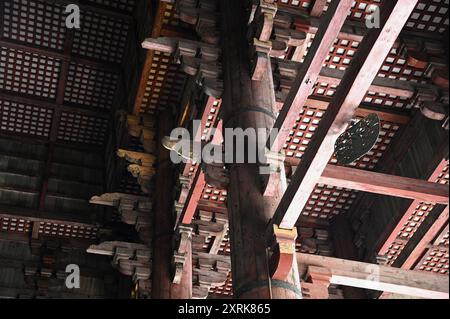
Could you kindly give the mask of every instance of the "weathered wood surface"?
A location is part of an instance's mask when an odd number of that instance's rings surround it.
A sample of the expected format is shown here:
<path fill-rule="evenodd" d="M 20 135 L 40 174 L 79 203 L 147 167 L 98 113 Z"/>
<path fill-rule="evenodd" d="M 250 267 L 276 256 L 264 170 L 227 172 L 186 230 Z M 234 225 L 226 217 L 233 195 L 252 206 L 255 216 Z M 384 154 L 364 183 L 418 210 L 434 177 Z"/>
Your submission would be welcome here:
<path fill-rule="evenodd" d="M 396 268 L 341 259 L 304 254 L 298 254 L 297 258 L 299 266 L 300 272 L 304 277 L 307 273 L 309 267 L 320 267 L 330 271 L 330 283 L 374 290 L 391 292 L 408 295 L 426 298 L 449 299 L 449 278 L 438 275 L 419 271 L 404 270 Z"/>
<path fill-rule="evenodd" d="M 234 298 L 299 298 L 299 294 L 291 290 L 273 286 L 271 292 L 268 280 L 269 274 L 267 264 L 266 241 L 263 235 L 267 224 L 272 215 L 272 209 L 277 199 L 273 198 L 264 199 L 261 191 L 259 169 L 258 164 L 230 164 L 230 184 L 228 194 L 228 207 L 230 222 L 230 230 L 234 294 Z M 252 81 L 249 73 L 248 48 L 246 36 L 248 18 L 245 13 L 244 2 L 239 0 L 222 0 L 222 17 L 224 82 L 225 86 L 222 108 L 224 119 L 224 128 L 271 128 L 274 120 L 263 111 L 252 111 L 248 108 L 265 110 L 271 113 L 275 110 L 275 100 L 270 66 L 260 81 Z M 286 281 L 293 287 L 299 287 L 298 277 L 293 270 Z"/>

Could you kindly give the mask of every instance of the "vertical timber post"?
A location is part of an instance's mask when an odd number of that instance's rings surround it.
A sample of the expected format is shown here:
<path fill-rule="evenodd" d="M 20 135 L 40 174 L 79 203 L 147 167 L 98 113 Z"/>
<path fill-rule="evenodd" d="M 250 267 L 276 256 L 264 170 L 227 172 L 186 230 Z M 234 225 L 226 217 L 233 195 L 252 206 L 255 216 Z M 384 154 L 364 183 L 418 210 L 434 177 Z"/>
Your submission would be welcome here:
<path fill-rule="evenodd" d="M 171 195 L 174 189 L 174 170 L 173 165 L 170 159 L 170 152 L 164 148 L 161 142 L 158 142 L 158 159 L 156 178 L 155 200 L 154 227 L 152 278 L 152 299 L 192 299 L 192 250 L 191 241 L 185 241 L 185 248 L 186 260 L 178 283 L 174 283 L 173 257 L 174 253 L 173 241 L 175 234 L 174 228 L 175 222 L 173 211 L 173 199 Z M 169 110 L 166 110 L 159 115 L 158 141 L 162 141 L 162 137 L 169 135 L 171 130 L 174 126 L 174 117 Z"/>
<path fill-rule="evenodd" d="M 228 206 L 230 222 L 231 255 L 234 292 L 235 298 L 246 299 L 294 299 L 301 298 L 301 293 L 295 257 L 287 278 L 280 280 L 270 278 L 266 233 L 267 226 L 279 201 L 280 196 L 263 197 L 262 183 L 258 164 L 251 163 L 246 159 L 245 163 L 235 163 L 229 165 L 230 177 L 228 196 Z M 257 81 L 253 81 L 251 76 L 249 40 L 247 39 L 248 19 L 251 1 L 235 0 L 221 0 L 224 80 L 223 115 L 225 129 L 265 129 L 267 134 L 272 129 L 275 119 L 275 100 L 270 62 L 265 73 Z M 227 146 L 227 133 L 224 140 Z"/>

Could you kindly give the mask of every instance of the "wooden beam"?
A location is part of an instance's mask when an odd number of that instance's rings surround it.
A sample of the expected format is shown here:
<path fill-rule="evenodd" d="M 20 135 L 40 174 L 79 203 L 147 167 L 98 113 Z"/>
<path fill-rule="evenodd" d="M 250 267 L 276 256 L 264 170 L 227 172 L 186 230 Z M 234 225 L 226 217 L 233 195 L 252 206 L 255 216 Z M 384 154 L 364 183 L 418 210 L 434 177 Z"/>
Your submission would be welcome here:
<path fill-rule="evenodd" d="M 409 115 L 397 113 L 398 112 L 384 110 L 380 108 L 372 107 L 366 106 L 368 105 L 361 104 L 359 108 L 355 112 L 355 117 L 364 118 L 370 114 L 377 114 L 381 121 L 385 121 L 394 123 L 399 124 L 407 124 L 411 119 Z M 327 110 L 330 105 L 331 99 L 326 97 L 312 97 L 312 96 L 306 100 L 305 106 L 311 108 L 316 108 L 320 110 Z"/>
<path fill-rule="evenodd" d="M 441 87 L 439 87 L 433 84 L 412 82 L 413 81 L 405 81 L 383 77 L 376 77 L 370 86 L 368 91 L 386 94 L 387 95 L 391 95 L 407 99 L 413 98 L 419 90 L 436 92 L 436 96 L 444 95 L 447 90 Z M 331 85 L 339 86 L 345 75 L 346 71 L 338 69 L 322 68 L 318 76 L 318 82 L 324 82 Z M 303 67 L 304 63 L 293 61 L 282 60 L 277 58 L 272 58 L 272 62 L 282 71 L 288 72 L 294 74 L 298 74 L 299 70 Z"/>
<path fill-rule="evenodd" d="M 131 14 L 127 14 L 111 8 L 107 8 L 101 7 L 95 5 L 87 4 L 87 2 L 82 0 L 44 0 L 45 2 L 63 5 L 75 4 L 79 6 L 83 10 L 94 12 L 98 13 L 105 16 L 123 20 L 130 22 L 132 22 L 133 18 Z"/>
<path fill-rule="evenodd" d="M 203 191 L 206 185 L 205 175 L 200 166 L 200 164 L 197 164 L 198 166 L 194 175 L 187 199 L 181 215 L 181 223 L 186 224 L 190 224 L 197 209 Z M 202 117 L 200 126 L 195 134 L 194 143 L 201 143 L 203 133 L 207 127 L 207 123 L 211 114 L 211 110 L 214 106 L 216 99 L 208 96 Z M 221 144 L 222 132 L 222 124 L 219 122 L 211 142 L 218 145 Z M 196 165 L 190 160 L 185 167 L 184 175 L 188 175 L 188 168 Z M 209 133 L 204 135 L 209 136 Z M 214 129 L 212 127 L 208 129 Z"/>
<path fill-rule="evenodd" d="M 315 17 L 319 17 L 323 14 L 325 6 L 327 5 L 327 0 L 314 0 L 314 1 L 311 7 L 310 12 L 311 16 Z"/>
<path fill-rule="evenodd" d="M 290 6 L 278 6 L 278 12 L 290 16 L 294 21 L 295 26 L 309 33 L 316 34 L 318 31 L 321 21 L 321 17 L 315 17 L 302 10 L 299 10 Z M 369 30 L 366 26 L 364 20 L 352 20 L 348 19 L 344 25 L 337 38 L 352 40 L 360 42 Z M 401 31 L 401 38 L 422 38 L 428 41 L 438 42 L 442 43 L 443 35 L 438 32 L 431 32 L 407 29 Z M 276 21 L 278 16 L 276 16 L 274 21 Z"/>
<path fill-rule="evenodd" d="M 0 218 L 15 219 L 22 219 L 29 222 L 46 223 L 60 224 L 67 225 L 72 227 L 85 228 L 98 228 L 99 226 L 94 223 L 90 223 L 89 216 L 85 217 L 78 216 L 58 213 L 44 212 L 36 210 L 24 208 L 19 208 L 1 205 L 0 206 Z"/>
<path fill-rule="evenodd" d="M 391 267 L 365 263 L 341 259 L 298 253 L 297 258 L 300 274 L 305 274 L 309 266 L 325 268 L 331 271 L 331 284 L 341 285 L 395 293 L 423 298 L 440 299 L 449 299 L 449 277 L 425 272 L 400 269 Z"/>
<path fill-rule="evenodd" d="M 333 165 L 328 165 L 319 180 L 319 183 L 328 185 L 383 195 L 419 200 L 423 202 L 428 202 L 442 204 L 448 204 L 449 200 L 449 189 L 448 185 L 439 184 L 434 182 L 385 174 L 369 171 Z"/>
<path fill-rule="evenodd" d="M 60 107 L 61 111 L 68 112 L 76 114 L 85 115 L 91 117 L 96 117 L 105 119 L 109 119 L 111 115 L 107 112 L 97 111 L 92 109 L 79 106 L 58 105 L 57 103 L 45 101 L 37 98 L 33 98 L 12 94 L 5 91 L 0 91 L 0 99 L 7 100 L 18 103 L 29 104 L 27 105 L 37 106 L 48 109 L 54 110 L 58 107 Z"/>
<path fill-rule="evenodd" d="M 384 255 L 388 253 L 389 248 L 396 239 L 407 221 L 409 220 L 413 213 L 417 208 L 423 202 L 419 200 L 414 200 L 409 206 L 394 228 L 393 228 L 391 233 L 387 237 L 384 242 L 380 245 L 381 247 L 378 252 L 379 255 Z M 443 171 L 446 166 L 448 161 L 446 159 L 442 159 L 435 169 L 429 177 L 428 181 L 435 182 L 436 180 Z M 420 257 L 416 255 L 416 257 Z"/>
<path fill-rule="evenodd" d="M 299 73 L 277 119 L 273 129 L 277 130 L 277 137 L 272 142 L 269 138 L 268 144 L 268 148 L 275 152 L 279 152 L 282 148 L 293 127 L 300 112 L 312 91 L 324 63 L 335 40 L 344 24 L 353 2 L 352 0 L 333 0 L 328 9 L 321 23 L 302 68 Z"/>
<path fill-rule="evenodd" d="M 410 249 L 408 244 L 402 253 L 398 258 L 398 261 L 402 259 L 403 252 L 408 255 L 402 266 L 403 269 L 413 269 L 420 260 L 429 247 L 433 245 L 433 241 L 445 227 L 449 222 L 449 207 L 448 205 L 444 208 L 441 206 L 436 206 L 418 230 L 410 240 L 411 244 L 414 248 Z M 417 243 L 417 237 L 421 238 Z M 437 212 L 433 211 L 437 209 Z"/>
<path fill-rule="evenodd" d="M 382 8 L 382 29 L 372 29 L 361 44 L 345 76 L 337 90 L 335 95 L 316 132 L 312 141 L 308 147 L 297 170 L 276 211 L 273 222 L 283 228 L 290 229 L 294 228 L 299 216 L 332 156 L 334 151 L 334 145 L 339 136 L 344 132 L 373 81 L 377 75 L 380 68 L 412 11 L 417 3 L 416 0 L 400 0 L 386 2 Z M 285 141 L 298 115 L 298 109 L 291 113 L 291 119 L 287 121 L 285 116 L 282 122 L 286 125 L 283 135 Z M 297 107 L 301 108 L 307 98 L 305 93 L 305 100 Z"/>
<path fill-rule="evenodd" d="M 92 67 L 98 69 L 119 74 L 121 73 L 120 64 L 110 63 L 106 63 L 90 59 L 79 57 L 74 57 L 70 55 L 70 52 L 65 52 L 61 53 L 28 44 L 25 45 L 19 42 L 16 42 L 2 38 L 0 41 L 0 46 L 6 48 L 28 52 L 49 57 L 66 62 L 72 61 L 81 64 L 87 65 Z"/>
<path fill-rule="evenodd" d="M 191 223 L 195 213 L 200 199 L 203 191 L 206 185 L 205 175 L 200 167 L 198 167 L 195 174 L 188 197 L 184 206 L 181 216 L 181 223 L 189 225 Z"/>

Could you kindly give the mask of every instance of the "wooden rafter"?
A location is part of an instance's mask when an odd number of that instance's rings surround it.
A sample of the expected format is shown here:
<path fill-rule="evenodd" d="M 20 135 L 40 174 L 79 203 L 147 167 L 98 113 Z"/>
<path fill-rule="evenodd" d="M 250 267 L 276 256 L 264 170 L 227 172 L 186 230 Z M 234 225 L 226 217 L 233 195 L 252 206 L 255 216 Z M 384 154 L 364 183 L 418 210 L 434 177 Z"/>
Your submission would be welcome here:
<path fill-rule="evenodd" d="M 413 199 L 425 202 L 429 202 L 443 204 L 447 204 L 449 200 L 449 189 L 447 185 L 437 184 L 433 182 L 385 174 L 363 170 L 332 165 L 328 165 L 319 180 L 320 183 L 332 186 L 390 196 Z"/>
<path fill-rule="evenodd" d="M 415 243 L 414 247 L 410 253 L 405 247 L 405 252 L 409 253 L 407 258 L 402 265 L 402 269 L 412 269 L 417 263 L 423 255 L 430 245 L 433 245 L 433 241 L 438 235 L 445 227 L 446 224 L 448 228 L 449 218 L 449 207 L 448 205 L 444 207 L 440 206 L 436 206 L 434 209 L 439 211 L 438 214 L 429 214 L 432 215 L 438 215 L 430 220 L 431 215 L 426 219 L 424 224 L 429 224 L 427 225 L 422 225 L 419 229 L 414 236 L 420 236 L 424 226 L 428 228 L 420 240 L 416 243 L 415 237 L 411 238 L 411 241 Z"/>
<path fill-rule="evenodd" d="M 382 29 L 372 29 L 364 39 L 342 82 L 338 88 L 329 108 L 321 122 L 313 140 L 308 147 L 297 170 L 276 211 L 273 222 L 283 228 L 292 229 L 295 225 L 304 207 L 327 165 L 334 151 L 334 145 L 340 134 L 344 132 L 367 91 L 378 73 L 380 68 L 417 2 L 408 0 L 386 2 L 382 9 Z M 285 122 L 286 116 L 282 117 L 282 126 L 275 126 L 284 130 L 283 138 L 286 139 L 299 111 L 303 106 L 310 92 L 309 90 L 305 95 L 305 99 L 294 113 L 290 110 L 284 111 L 291 114 L 291 119 Z M 294 94 L 298 94 L 295 90 L 298 86 L 294 86 Z M 287 105 L 293 105 L 288 100 Z M 298 78 L 303 79 L 301 73 Z M 317 75 L 321 72 L 319 68 Z"/>
<path fill-rule="evenodd" d="M 278 130 L 276 139 L 268 142 L 268 148 L 275 152 L 279 152 L 290 133 L 291 129 L 294 125 L 298 116 L 306 101 L 311 93 L 327 56 L 340 30 L 344 24 L 345 20 L 353 2 L 352 0 L 343 0 L 341 1 L 333 1 L 330 6 L 320 25 L 317 33 L 302 68 L 299 73 L 275 123 L 274 129 Z"/>
<path fill-rule="evenodd" d="M 328 270 L 330 274 L 330 283 L 334 284 L 362 288 L 379 291 L 383 291 L 424 298 L 449 299 L 449 278 L 438 275 L 415 271 L 405 270 L 396 268 L 341 259 L 305 254 L 297 254 L 297 260 L 301 274 L 307 274 L 309 267 L 315 267 L 321 269 Z"/>

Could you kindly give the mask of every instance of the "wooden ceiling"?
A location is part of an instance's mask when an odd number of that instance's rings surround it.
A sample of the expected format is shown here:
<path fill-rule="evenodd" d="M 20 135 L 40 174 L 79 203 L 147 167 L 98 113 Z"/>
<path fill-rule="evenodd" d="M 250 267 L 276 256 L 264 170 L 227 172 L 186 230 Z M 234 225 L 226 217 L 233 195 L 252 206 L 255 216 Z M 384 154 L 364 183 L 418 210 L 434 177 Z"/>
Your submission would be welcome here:
<path fill-rule="evenodd" d="M 0 195 L 0 203 L 28 208 L 79 214 L 94 209 L 66 204 L 81 198 L 84 206 L 91 195 L 101 193 L 110 186 L 110 179 L 101 172 L 104 159 L 103 149 L 111 144 L 115 111 L 122 109 L 138 114 L 155 114 L 165 108 L 179 109 L 187 77 L 173 61 L 170 53 L 159 51 L 141 51 L 137 48 L 144 37 L 170 36 L 191 39 L 195 33 L 192 27 L 180 21 L 173 4 L 161 1 L 153 22 L 148 5 L 131 0 L 5 0 L 0 3 L 0 150 L 0 186 L 5 192 Z M 314 189 L 307 204 L 300 213 L 302 219 L 316 225 L 312 235 L 304 227 L 299 240 L 298 251 L 311 253 L 311 246 L 304 244 L 305 239 L 318 239 L 322 245 L 313 252 L 329 254 L 329 248 L 322 244 L 329 239 L 320 231 L 327 228 L 331 218 L 345 213 L 353 216 L 357 237 L 366 245 L 383 246 L 377 253 L 388 256 L 388 264 L 394 264 L 403 251 L 414 240 L 414 267 L 420 270 L 437 272 L 448 275 L 448 227 L 439 234 L 428 234 L 423 241 L 413 238 L 430 215 L 436 205 L 415 201 L 403 210 L 402 204 L 394 207 L 380 199 L 354 190 L 319 184 Z M 370 112 L 377 112 L 382 120 L 382 132 L 375 149 L 351 166 L 364 170 L 396 172 L 409 165 L 393 163 L 387 154 L 412 142 L 406 140 L 414 122 L 414 93 L 419 85 L 434 86 L 429 64 L 412 66 L 407 63 L 407 46 L 434 53 L 433 64 L 443 64 L 442 34 L 448 29 L 449 0 L 420 1 L 399 40 L 392 49 L 379 73 L 379 79 L 395 79 L 397 83 L 409 81 L 409 94 L 387 94 L 383 85 L 371 88 L 357 114 L 356 121 Z M 289 164 L 298 166 L 337 88 L 336 78 L 322 75 L 304 109 L 300 112 L 284 145 Z M 209 186 L 201 180 L 198 165 L 188 165 L 183 172 L 190 185 L 188 201 L 179 200 L 180 212 L 201 229 L 202 221 L 213 222 L 226 209 L 227 191 Z M 330 1 L 313 1 L 279 0 L 279 14 L 291 21 L 289 28 L 309 33 L 308 41 L 300 50 L 290 47 L 284 58 L 302 64 L 317 30 L 318 19 Z M 338 72 L 346 70 L 364 34 L 360 24 L 372 7 L 381 1 L 356 0 L 343 30 L 330 51 L 325 66 Z M 226 223 L 220 235 L 210 236 L 198 230 L 193 239 L 196 252 L 210 253 L 213 246 L 215 254 L 230 255 Z M 278 62 L 274 67 L 274 80 L 280 109 L 296 75 L 296 69 Z M 384 222 L 379 225 L 390 225 L 383 243 L 366 243 L 373 241 L 363 208 L 366 201 L 372 203 Z M 204 99 L 202 119 L 206 128 L 213 128 L 219 124 L 221 99 Z M 83 32 L 65 28 L 64 5 L 79 2 L 82 12 Z M 3 228 L 31 232 L 33 220 L 12 214 L 13 221 L 5 216 L 0 220 Z M 43 232 L 72 236 L 73 228 L 51 222 L 53 214 L 39 220 Z M 448 160 L 442 159 L 425 178 L 443 184 L 449 184 Z M 118 183 L 124 193 L 142 195 L 139 186 L 128 174 Z M 229 275 L 225 285 L 213 288 L 211 292 L 220 296 L 231 296 L 232 279 Z M 87 217 L 80 236 L 97 237 L 98 230 Z M 74 182 L 85 186 L 86 194 L 74 194 Z M 105 155 L 115 162 L 115 150 L 108 149 Z M 142 150 L 138 142 L 131 140 L 130 149 Z M 439 147 L 425 140 L 424 145 L 434 151 Z M 420 166 L 413 174 L 427 175 Z M 84 157 L 93 150 L 97 150 L 90 160 Z M 419 150 L 412 150 L 408 156 L 414 156 Z M 438 132 L 434 135 L 440 140 L 443 135 Z M 427 127 L 421 127 L 420 132 L 427 132 Z M 204 214 L 209 208 L 214 214 Z M 333 157 L 329 164 L 337 164 Z M 22 197 L 17 199 L 17 188 Z M 108 175 L 117 172 L 110 169 Z"/>
<path fill-rule="evenodd" d="M 20 0 L 8 0 L 1 3 L 0 12 L 0 110 L 1 132 L 12 134 L 30 136 L 37 139 L 76 144 L 103 146 L 108 134 L 109 120 L 113 111 L 124 104 L 124 81 L 122 69 L 128 42 L 134 29 L 133 14 L 135 7 L 135 1 L 79 1 L 83 28 L 79 30 L 66 28 L 65 23 L 66 16 L 65 7 L 74 1 Z"/>
<path fill-rule="evenodd" d="M 420 1 L 410 18 L 401 35 L 391 50 L 378 74 L 378 86 L 374 83 L 356 114 L 355 121 L 375 111 L 382 119 L 382 131 L 374 149 L 351 166 L 359 169 L 384 172 L 424 179 L 443 184 L 449 185 L 448 159 L 439 149 L 445 142 L 445 131 L 437 125 L 437 132 L 432 124 L 414 128 L 417 119 L 416 93 L 422 85 L 440 91 L 433 79 L 433 68 L 445 65 L 446 50 L 442 40 L 449 24 L 449 1 Z M 394 262 L 406 246 L 417 250 L 412 254 L 413 264 L 403 264 L 406 268 L 414 266 L 418 270 L 430 271 L 448 275 L 448 246 L 446 242 L 449 229 L 444 229 L 442 234 L 427 235 L 441 239 L 430 246 L 430 240 L 417 249 L 417 237 L 413 238 L 436 205 L 416 201 L 404 210 L 405 202 L 393 200 L 353 190 L 328 185 L 318 184 L 311 194 L 307 204 L 300 213 L 299 228 L 310 222 L 318 229 L 327 229 L 329 221 L 338 215 L 345 214 L 351 217 L 356 235 L 353 239 L 364 259 L 373 253 L 386 257 L 388 265 L 403 266 Z M 306 105 L 299 114 L 283 147 L 287 156 L 287 162 L 294 166 L 298 165 L 322 119 L 339 83 L 337 74 L 346 70 L 367 30 L 362 23 L 366 17 L 380 1 L 361 1 L 355 2 L 343 29 L 330 50 L 324 66 L 335 71 L 334 78 L 321 75 Z M 181 73 L 172 62 L 170 52 L 151 50 L 147 53 L 146 72 L 144 72 L 135 106 L 135 113 L 153 113 L 154 105 L 173 106 L 172 98 L 179 92 L 174 79 Z M 204 220 L 204 210 L 219 213 L 226 207 L 227 195 L 226 190 L 216 189 L 206 184 L 197 166 L 188 164 L 182 174 L 189 179 L 189 193 L 180 195 L 178 209 L 184 224 Z M 301 48 L 288 48 L 284 59 L 301 63 L 310 48 L 318 27 L 318 16 L 327 10 L 329 1 L 282 1 L 278 1 L 278 13 L 274 21 L 288 22 L 290 28 L 307 32 L 309 41 Z M 151 37 L 192 37 L 186 26 L 178 20 L 171 1 L 162 1 Z M 281 108 L 296 76 L 296 68 L 277 61 L 273 67 L 277 99 Z M 219 124 L 219 119 L 221 100 L 210 98 L 202 104 L 202 113 L 196 116 L 203 119 L 203 135 Z M 440 159 L 429 173 L 422 165 L 431 158 L 421 159 L 415 155 L 421 147 L 426 147 Z M 298 251 L 329 254 L 327 247 L 313 248 L 300 242 L 317 236 L 306 229 L 299 239 Z M 197 249 L 208 253 L 216 238 L 198 234 L 193 236 Z M 417 52 L 431 56 L 431 63 L 415 64 L 410 60 Z M 231 292 L 231 277 L 225 285 L 211 291 L 221 296 L 229 296 Z M 395 156 L 414 145 L 408 152 L 409 161 L 393 162 Z M 224 236 L 219 254 L 229 254 L 228 238 Z M 372 210 L 370 214 L 378 214 L 378 222 L 367 218 L 367 204 Z M 429 134 L 436 143 L 423 139 L 419 134 Z M 366 252 L 368 246 L 382 248 L 374 252 Z M 332 157 L 329 164 L 336 165 L 336 160 Z M 428 222 L 433 223 L 431 216 Z"/>

